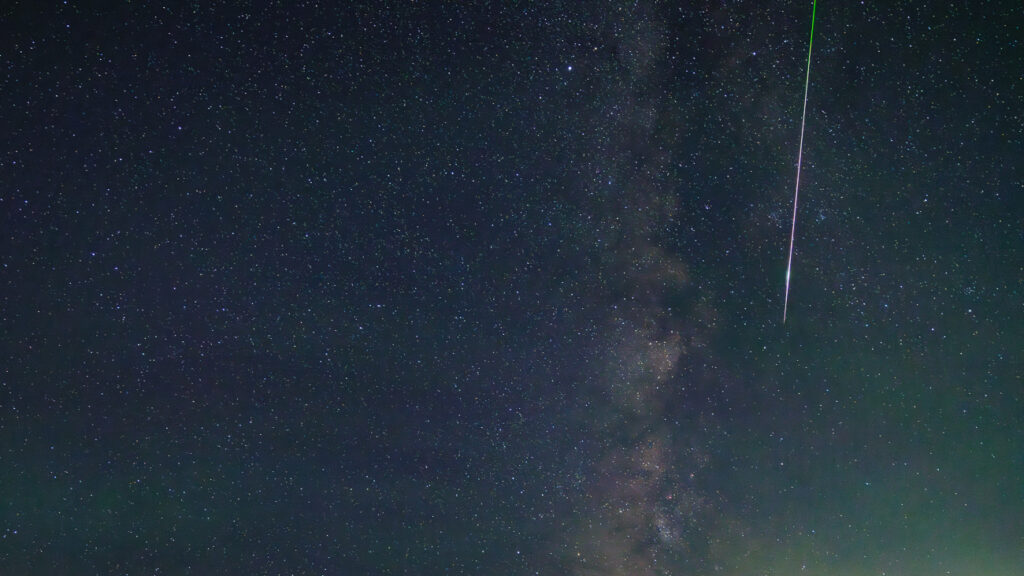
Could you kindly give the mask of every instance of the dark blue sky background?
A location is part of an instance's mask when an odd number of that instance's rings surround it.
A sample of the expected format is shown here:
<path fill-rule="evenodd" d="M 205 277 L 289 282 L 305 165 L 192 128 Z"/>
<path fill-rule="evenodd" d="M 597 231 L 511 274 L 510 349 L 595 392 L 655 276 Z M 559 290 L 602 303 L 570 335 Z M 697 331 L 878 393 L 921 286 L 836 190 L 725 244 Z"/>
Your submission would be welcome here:
<path fill-rule="evenodd" d="M 1024 564 L 1024 384 L 1021 379 L 1024 194 L 1024 10 L 1015 2 L 823 3 L 817 11 L 788 323 L 780 323 L 811 8 L 810 2 L 703 3 L 210 3 L 199 5 L 16 3 L 0 12 L 0 353 L 0 572 L 15 574 L 615 574 L 1004 575 Z"/>

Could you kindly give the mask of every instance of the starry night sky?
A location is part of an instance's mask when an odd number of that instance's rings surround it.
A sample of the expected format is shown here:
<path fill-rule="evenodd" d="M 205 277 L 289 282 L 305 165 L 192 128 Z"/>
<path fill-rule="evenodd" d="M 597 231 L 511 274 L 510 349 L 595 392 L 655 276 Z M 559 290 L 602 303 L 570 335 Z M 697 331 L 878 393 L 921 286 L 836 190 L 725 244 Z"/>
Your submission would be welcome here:
<path fill-rule="evenodd" d="M 0 574 L 345 574 L 1005 576 L 1024 567 L 1024 11 L 1019 2 L 822 2 L 817 11 L 788 322 L 780 322 L 812 2 L 638 2 L 73 3 L 21 2 L 0 13 Z"/>

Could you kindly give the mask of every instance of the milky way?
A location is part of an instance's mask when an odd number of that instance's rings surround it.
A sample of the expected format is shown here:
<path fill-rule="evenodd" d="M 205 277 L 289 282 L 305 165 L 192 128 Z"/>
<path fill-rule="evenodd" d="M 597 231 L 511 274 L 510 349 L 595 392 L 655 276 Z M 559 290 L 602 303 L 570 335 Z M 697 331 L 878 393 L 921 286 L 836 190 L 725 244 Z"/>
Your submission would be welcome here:
<path fill-rule="evenodd" d="M 813 2 L 354 2 L 306 3 L 6 3 L 0 20 L 0 439 L 0 572 L 7 574 L 356 574 L 615 575 L 987 576 L 1019 573 L 1024 547 L 1024 438 L 1021 192 L 1024 139 L 1020 3 L 831 2 L 815 24 L 814 91 L 810 91 L 806 29 Z M 797 310 L 779 325 L 790 201 L 794 150 L 802 186 Z"/>

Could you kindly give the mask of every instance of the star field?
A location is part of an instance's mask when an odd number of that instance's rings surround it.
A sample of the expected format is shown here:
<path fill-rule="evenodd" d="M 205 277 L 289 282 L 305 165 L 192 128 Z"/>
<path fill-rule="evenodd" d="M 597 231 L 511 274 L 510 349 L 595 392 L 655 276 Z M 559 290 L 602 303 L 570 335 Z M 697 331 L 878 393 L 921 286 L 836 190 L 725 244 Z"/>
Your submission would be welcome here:
<path fill-rule="evenodd" d="M 0 383 L 0 574 L 95 574 L 931 575 L 1004 576 L 1024 566 L 1024 311 L 1020 306 L 1024 271 L 1024 10 L 1013 2 L 820 3 L 817 13 L 788 319 L 780 323 L 811 4 L 743 1 L 722 3 L 208 3 L 196 5 L 16 3 L 0 11 Z"/>

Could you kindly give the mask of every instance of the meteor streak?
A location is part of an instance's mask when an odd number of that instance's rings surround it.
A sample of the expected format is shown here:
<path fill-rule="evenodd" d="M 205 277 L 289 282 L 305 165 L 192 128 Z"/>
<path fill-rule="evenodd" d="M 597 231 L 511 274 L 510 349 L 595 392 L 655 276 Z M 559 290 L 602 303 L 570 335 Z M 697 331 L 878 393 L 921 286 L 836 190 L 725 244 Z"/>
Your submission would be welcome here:
<path fill-rule="evenodd" d="M 802 153 L 806 118 L 811 58 L 811 52 L 813 44 L 813 37 L 816 8 L 816 0 L 813 0 L 812 9 L 812 19 L 807 61 L 807 65 L 800 136 L 793 207 L 793 213 L 786 274 L 783 319 L 783 325 L 787 316 L 794 243 L 801 170 L 802 164 Z"/>

